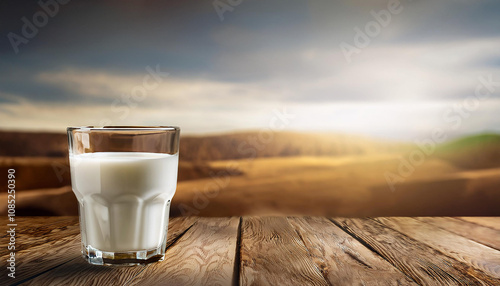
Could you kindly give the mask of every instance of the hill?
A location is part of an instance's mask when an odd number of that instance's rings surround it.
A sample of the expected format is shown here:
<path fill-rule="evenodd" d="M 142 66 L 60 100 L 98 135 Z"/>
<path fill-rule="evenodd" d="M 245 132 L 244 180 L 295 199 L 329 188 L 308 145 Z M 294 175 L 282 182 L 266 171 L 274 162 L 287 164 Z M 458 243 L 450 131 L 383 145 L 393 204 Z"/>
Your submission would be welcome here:
<path fill-rule="evenodd" d="M 482 134 L 458 139 L 438 146 L 433 154 L 425 158 L 421 164 L 409 167 L 401 162 L 418 147 L 412 145 L 380 141 L 360 136 L 329 134 L 285 132 L 271 134 L 268 138 L 255 131 L 229 134 L 202 136 L 182 136 L 181 141 L 181 161 L 179 165 L 179 180 L 176 194 L 172 202 L 171 215 L 228 216 L 236 215 L 291 214 L 331 216 L 432 215 L 499 215 L 500 197 L 497 190 L 500 182 L 500 135 Z M 0 156 L 0 171 L 6 173 L 8 168 L 16 168 L 16 213 L 34 215 L 77 215 L 76 199 L 69 186 L 70 180 L 66 149 L 66 136 L 62 134 L 0 132 L 0 153 L 10 156 Z M 388 172 L 401 176 L 394 190 L 390 188 L 385 175 Z M 6 201 L 5 187 L 0 187 L 0 200 Z M 5 214 L 5 205 L 0 204 L 0 214 Z"/>
<path fill-rule="evenodd" d="M 361 155 L 390 152 L 398 152 L 406 149 L 410 145 L 372 139 L 367 137 L 341 134 L 330 134 L 286 132 L 271 133 L 267 134 L 256 132 L 243 132 L 238 133 L 202 136 L 181 136 L 180 153 L 180 159 L 188 161 L 209 161 L 269 157 L 310 156 L 330 156 Z M 4 132 L 0 132 L 0 156 L 9 157 L 25 156 L 30 157 L 63 157 L 67 155 L 67 139 L 65 134 L 59 133 Z"/>
<path fill-rule="evenodd" d="M 65 133 L 33 132 L 22 132 L 0 131 L 0 156 L 4 157 L 22 157 L 26 156 L 31 157 L 63 157 L 67 155 L 68 149 L 67 137 Z"/>
<path fill-rule="evenodd" d="M 7 174 L 8 169 L 12 168 L 16 170 L 16 191 L 22 191 L 35 189 L 56 188 L 66 186 L 71 184 L 70 175 L 70 170 L 68 158 L 60 157 L 0 157 L 0 174 Z M 216 168 L 212 167 L 206 162 L 193 162 L 183 161 L 179 163 L 178 181 L 194 180 L 209 177 L 220 172 L 233 176 L 242 174 L 238 169 Z M 7 193 L 7 184 L 0 185 L 0 193 Z"/>
<path fill-rule="evenodd" d="M 459 167 L 466 169 L 480 169 L 498 167 L 500 160 L 500 135 L 487 133 L 485 134 L 481 134 L 464 137 L 459 139 L 444 143 L 436 148 L 436 156 L 452 163 Z"/>
<path fill-rule="evenodd" d="M 363 155 L 393 152 L 400 152 L 409 149 L 410 144 L 404 144 L 372 139 L 367 137 L 342 134 L 320 133 L 279 132 L 275 133 L 263 134 L 257 132 L 240 132 L 242 133 L 202 136 L 186 136 L 181 138 L 180 153 L 182 158 L 189 161 L 202 160 L 206 161 L 274 157 L 309 156 L 334 156 Z"/>

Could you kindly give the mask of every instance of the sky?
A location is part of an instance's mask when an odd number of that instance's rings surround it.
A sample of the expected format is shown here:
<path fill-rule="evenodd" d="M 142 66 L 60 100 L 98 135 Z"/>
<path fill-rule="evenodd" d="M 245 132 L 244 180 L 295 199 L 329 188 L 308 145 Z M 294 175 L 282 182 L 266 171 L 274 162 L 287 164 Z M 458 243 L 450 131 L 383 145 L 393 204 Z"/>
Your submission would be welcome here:
<path fill-rule="evenodd" d="M 67 126 L 100 125 L 177 125 L 186 134 L 201 134 L 227 132 L 238 130 L 273 130 L 274 122 L 286 115 L 279 127 L 284 130 L 349 133 L 399 140 L 430 138 L 438 129 L 451 138 L 480 132 L 500 132 L 500 1 L 445 0 L 299 1 L 294 0 L 282 1 L 219 0 L 211 1 L 106 1 L 42 0 L 38 1 L 2 1 L 0 11 L 0 129 L 64 131 Z"/>

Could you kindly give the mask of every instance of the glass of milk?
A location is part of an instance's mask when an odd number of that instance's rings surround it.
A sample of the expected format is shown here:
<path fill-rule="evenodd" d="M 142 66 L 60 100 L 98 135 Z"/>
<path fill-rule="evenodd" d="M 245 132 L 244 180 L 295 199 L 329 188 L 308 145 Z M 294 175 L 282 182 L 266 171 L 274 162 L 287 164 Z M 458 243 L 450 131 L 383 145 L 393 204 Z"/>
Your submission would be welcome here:
<path fill-rule="evenodd" d="M 79 203 L 79 209 L 83 256 L 89 263 L 99 265 L 130 265 L 143 264 L 164 260 L 170 204 L 176 189 L 178 166 L 179 137 L 180 131 L 179 127 L 162 126 L 152 127 L 118 126 L 90 127 L 71 127 L 67 129 L 69 144 L 69 153 L 72 187 Z"/>

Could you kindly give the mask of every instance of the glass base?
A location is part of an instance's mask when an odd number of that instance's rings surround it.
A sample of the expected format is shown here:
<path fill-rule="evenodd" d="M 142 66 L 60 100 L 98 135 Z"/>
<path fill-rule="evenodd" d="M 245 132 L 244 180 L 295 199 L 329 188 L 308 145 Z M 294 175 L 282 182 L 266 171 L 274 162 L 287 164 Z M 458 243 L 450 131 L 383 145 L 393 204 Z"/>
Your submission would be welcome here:
<path fill-rule="evenodd" d="M 91 246 L 82 246 L 82 255 L 85 260 L 89 263 L 95 265 L 123 266 L 143 265 L 159 261 L 163 261 L 165 256 L 164 252 L 161 247 L 157 249 L 123 252 L 116 252 L 102 251 Z"/>

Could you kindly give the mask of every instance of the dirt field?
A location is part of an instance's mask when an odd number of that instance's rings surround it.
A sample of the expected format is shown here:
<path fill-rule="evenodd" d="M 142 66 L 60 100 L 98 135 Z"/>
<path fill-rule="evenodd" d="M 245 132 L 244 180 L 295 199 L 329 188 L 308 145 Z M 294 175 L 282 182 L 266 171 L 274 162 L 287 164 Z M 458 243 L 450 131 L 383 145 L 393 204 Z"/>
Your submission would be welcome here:
<path fill-rule="evenodd" d="M 284 215 L 293 214 L 330 216 L 433 215 L 500 215 L 500 135 L 485 135 L 470 137 L 441 145 L 430 155 L 424 155 L 420 161 L 412 163 L 409 157 L 412 151 L 420 150 L 408 144 L 379 142 L 360 137 L 344 136 L 335 141 L 333 135 L 315 137 L 312 143 L 303 141 L 308 136 L 287 134 L 277 136 L 275 140 L 246 158 L 231 154 L 253 133 L 241 133 L 236 135 L 219 135 L 208 140 L 195 137 L 183 140 L 187 145 L 196 146 L 196 138 L 201 140 L 196 150 L 205 157 L 210 158 L 210 149 L 215 149 L 212 160 L 190 160 L 196 157 L 192 154 L 181 159 L 177 192 L 172 202 L 171 212 L 172 216 L 187 215 L 214 216 L 251 215 Z M 48 157 L 46 153 L 39 157 L 32 157 L 39 148 L 34 143 L 28 157 L 0 157 L 0 172 L 6 173 L 8 168 L 15 168 L 17 175 L 17 187 L 16 208 L 19 215 L 77 215 L 77 203 L 69 185 L 70 181 L 66 158 L 60 156 Z M 1 195 L 0 213 L 6 213 L 6 190 L 4 186 Z M 59 135 L 49 146 L 54 146 L 53 155 L 64 145 Z M 231 160 L 219 160 L 231 156 L 236 157 Z M 4 137 L 0 141 L 4 144 L 9 141 Z M 216 148 L 218 143 L 225 148 Z M 280 155 L 272 156 L 273 152 Z"/>

